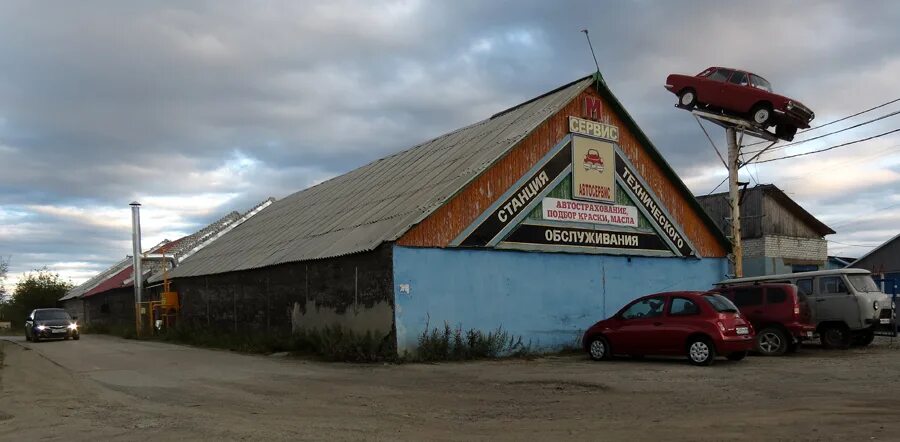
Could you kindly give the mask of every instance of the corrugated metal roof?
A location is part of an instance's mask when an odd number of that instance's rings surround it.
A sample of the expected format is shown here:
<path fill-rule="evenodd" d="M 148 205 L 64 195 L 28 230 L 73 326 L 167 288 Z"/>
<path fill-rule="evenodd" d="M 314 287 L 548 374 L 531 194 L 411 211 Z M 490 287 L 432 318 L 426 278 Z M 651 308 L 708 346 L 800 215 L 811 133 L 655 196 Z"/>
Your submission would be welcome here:
<path fill-rule="evenodd" d="M 132 257 L 128 256 L 126 258 L 100 273 L 68 291 L 59 301 L 63 301 L 79 297 L 96 287 L 121 270 L 129 265 L 132 261 Z"/>
<path fill-rule="evenodd" d="M 100 284 L 82 295 L 83 298 L 88 297 L 114 289 L 132 286 L 123 283 L 130 278 L 134 272 L 132 264 L 127 266 L 109 277 Z"/>
<path fill-rule="evenodd" d="M 395 240 L 462 189 L 468 183 L 498 160 L 546 119 L 555 113 L 592 84 L 591 76 L 580 79 L 479 122 L 379 160 L 284 198 L 184 261 L 172 273 L 172 277 L 185 277 L 245 270 L 284 263 L 326 258 L 372 250 L 383 242 Z"/>
<path fill-rule="evenodd" d="M 174 256 L 177 260 L 183 256 L 189 256 L 219 238 L 219 234 L 230 229 L 258 213 L 271 204 L 275 198 L 269 198 L 243 214 L 233 211 L 192 234 L 173 241 L 166 240 L 156 245 L 145 253 L 152 254 L 164 254 Z M 60 301 L 81 297 L 89 297 L 113 289 L 133 286 L 133 270 L 131 256 L 104 271 L 68 292 Z M 162 262 L 154 261 L 143 263 L 143 272 L 149 282 L 155 282 L 162 279 Z"/>

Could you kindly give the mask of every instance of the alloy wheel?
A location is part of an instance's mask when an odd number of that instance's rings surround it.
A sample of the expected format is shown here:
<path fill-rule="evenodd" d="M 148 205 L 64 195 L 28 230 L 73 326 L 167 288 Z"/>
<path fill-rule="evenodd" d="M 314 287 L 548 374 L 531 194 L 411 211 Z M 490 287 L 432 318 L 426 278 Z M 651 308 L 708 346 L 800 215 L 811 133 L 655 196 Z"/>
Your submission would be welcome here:
<path fill-rule="evenodd" d="M 593 341 L 590 346 L 590 353 L 593 358 L 598 360 L 604 357 L 606 352 L 606 348 L 604 342 L 598 339 Z"/>
<path fill-rule="evenodd" d="M 769 119 L 769 110 L 765 108 L 761 108 L 756 111 L 754 115 L 754 121 L 758 124 L 762 124 L 766 123 Z"/>
<path fill-rule="evenodd" d="M 759 338 L 759 347 L 764 353 L 769 354 L 775 353 L 779 351 L 783 344 L 781 337 L 775 333 L 769 332 L 762 334 Z"/>
<path fill-rule="evenodd" d="M 686 91 L 681 97 L 681 103 L 679 103 L 683 106 L 689 106 L 694 103 L 695 98 L 694 93 L 690 91 Z"/>
<path fill-rule="evenodd" d="M 710 354 L 709 348 L 706 343 L 701 341 L 697 341 L 692 344 L 689 349 L 689 355 L 691 359 L 695 362 L 700 363 L 708 359 Z"/>

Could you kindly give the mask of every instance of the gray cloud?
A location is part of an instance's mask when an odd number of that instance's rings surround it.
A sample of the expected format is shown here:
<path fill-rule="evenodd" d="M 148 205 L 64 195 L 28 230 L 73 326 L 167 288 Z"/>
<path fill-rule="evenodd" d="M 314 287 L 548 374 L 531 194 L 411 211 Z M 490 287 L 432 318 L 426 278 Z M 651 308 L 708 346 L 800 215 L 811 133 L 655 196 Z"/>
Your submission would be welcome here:
<path fill-rule="evenodd" d="M 169 224 L 155 228 L 160 237 L 187 233 L 233 209 L 244 210 L 269 195 L 282 196 L 466 124 L 590 72 L 594 68 L 580 29 L 589 28 L 606 81 L 670 162 L 699 193 L 717 184 L 717 159 L 689 114 L 672 109 L 675 98 L 661 87 L 669 72 L 696 73 L 708 65 L 732 65 L 753 69 L 770 79 L 777 89 L 808 103 L 823 122 L 900 95 L 894 76 L 900 66 L 900 8 L 888 1 L 855 5 L 837 2 L 725 4 L 713 1 L 678 4 L 639 2 L 532 2 L 330 2 L 326 4 L 182 1 L 165 5 L 105 1 L 53 4 L 24 1 L 0 4 L 0 212 L 23 212 L 34 218 L 13 233 L 0 235 L 0 254 L 11 254 L 16 271 L 45 264 L 113 262 L 127 252 L 127 230 L 91 225 L 71 225 L 71 218 L 38 214 L 30 206 L 122 208 L 131 200 L 159 196 L 173 198 L 169 203 L 145 208 L 172 215 Z M 897 192 L 898 182 L 871 185 L 852 197 L 874 207 Z M 835 197 L 806 192 L 797 198 L 824 219 L 839 205 Z M 768 183 L 796 173 L 773 163 L 758 169 Z M 885 230 L 884 223 L 864 228 L 874 233 Z M 195 195 L 217 195 L 198 205 Z M 898 127 L 896 122 L 886 121 L 878 127 Z M 20 222 L 2 216 L 1 223 Z"/>

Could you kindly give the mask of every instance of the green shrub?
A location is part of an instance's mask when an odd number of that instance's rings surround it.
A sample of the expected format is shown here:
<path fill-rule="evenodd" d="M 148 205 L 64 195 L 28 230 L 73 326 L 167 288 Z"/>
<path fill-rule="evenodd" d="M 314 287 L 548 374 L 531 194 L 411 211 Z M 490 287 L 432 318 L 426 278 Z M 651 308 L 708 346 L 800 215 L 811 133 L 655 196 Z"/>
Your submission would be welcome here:
<path fill-rule="evenodd" d="M 87 334 L 106 334 L 121 337 L 127 339 L 135 339 L 137 336 L 134 326 L 99 324 L 90 324 L 81 328 L 81 332 Z"/>
<path fill-rule="evenodd" d="M 500 327 L 493 331 L 486 333 L 480 330 L 472 329 L 464 332 L 461 327 L 453 328 L 445 322 L 443 329 L 429 329 L 428 325 L 418 339 L 418 346 L 414 359 L 425 361 L 463 360 L 489 358 L 495 358 L 507 356 L 524 356 L 532 353 L 531 345 L 523 343 L 521 336 L 513 336 Z"/>
<path fill-rule="evenodd" d="M 296 354 L 316 356 L 329 361 L 370 362 L 393 360 L 395 356 L 392 346 L 389 346 L 386 339 L 370 332 L 362 334 L 337 326 L 306 330 L 290 335 L 279 335 L 267 333 L 244 333 L 212 330 L 208 328 L 185 326 L 181 325 L 170 328 L 158 336 L 161 340 L 204 347 L 219 348 L 251 353 L 271 353 L 288 352 Z"/>

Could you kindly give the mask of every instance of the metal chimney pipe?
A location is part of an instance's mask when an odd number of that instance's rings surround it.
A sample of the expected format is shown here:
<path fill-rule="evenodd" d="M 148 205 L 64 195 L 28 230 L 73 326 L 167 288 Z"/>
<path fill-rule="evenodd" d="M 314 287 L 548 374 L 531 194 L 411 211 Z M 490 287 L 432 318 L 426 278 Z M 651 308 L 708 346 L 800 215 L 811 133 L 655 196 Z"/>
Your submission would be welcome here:
<path fill-rule="evenodd" d="M 140 208 L 141 204 L 135 201 L 130 204 L 132 212 L 132 229 L 133 257 L 133 275 L 135 299 L 136 327 L 136 332 L 140 335 L 142 326 L 140 307 L 142 300 L 142 291 L 143 287 L 141 259 L 142 248 L 141 245 Z"/>

